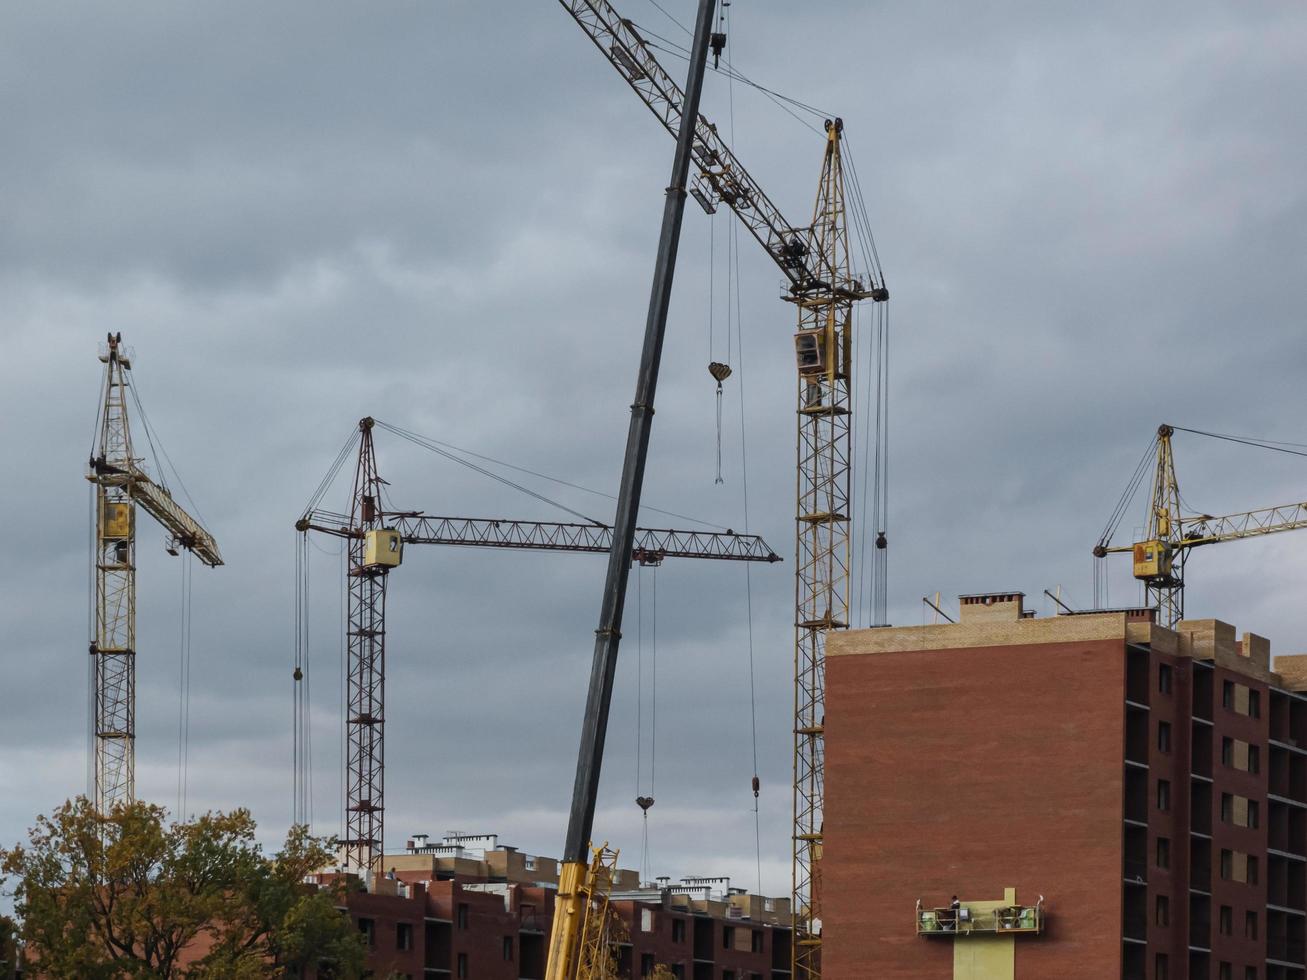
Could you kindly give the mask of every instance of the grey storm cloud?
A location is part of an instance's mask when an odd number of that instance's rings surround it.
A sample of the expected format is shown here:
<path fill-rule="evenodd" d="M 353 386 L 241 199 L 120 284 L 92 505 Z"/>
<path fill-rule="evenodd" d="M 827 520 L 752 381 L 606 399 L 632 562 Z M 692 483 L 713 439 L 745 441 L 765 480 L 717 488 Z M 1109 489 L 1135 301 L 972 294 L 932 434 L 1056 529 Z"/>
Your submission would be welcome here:
<path fill-rule="evenodd" d="M 151 419 L 229 562 L 195 572 L 188 809 L 252 807 L 269 841 L 289 822 L 295 517 L 363 414 L 600 491 L 615 487 L 672 143 L 556 3 L 432 4 L 8 4 L 0 15 L 0 312 L 8 377 L 0 390 L 9 560 L 0 567 L 0 843 L 19 839 L 33 817 L 86 786 L 88 455 L 104 332 L 123 331 Z M 736 0 L 728 57 L 759 84 L 842 116 L 892 292 L 890 611 L 894 623 L 920 622 L 923 594 L 1061 586 L 1075 605 L 1091 602 L 1091 546 L 1158 422 L 1299 441 L 1305 351 L 1298 289 L 1306 256 L 1307 12 L 1294 5 L 865 4 Z M 412 831 L 486 830 L 541 854 L 560 850 L 603 563 L 592 557 L 413 549 L 391 584 L 387 803 L 390 846 Z M 641 574 L 629 609 L 597 827 L 637 863 L 636 672 L 644 670 L 642 785 L 648 790 L 651 673 L 658 673 L 656 797 L 649 827 L 653 867 L 669 873 L 727 873 L 777 894 L 788 890 L 792 564 L 752 569 L 752 666 L 744 568 L 669 563 Z M 729 341 L 723 486 L 714 486 L 714 392 L 705 364 L 726 349 L 729 215 L 708 218 L 687 212 L 645 502 L 739 531 L 745 525 L 741 414 L 747 439 L 749 525 L 788 557 L 793 530 L 793 310 L 776 300 L 778 272 L 740 235 L 738 335 Z M 139 792 L 171 806 L 177 795 L 180 570 L 148 529 L 140 551 Z M 1299 650 L 1304 627 L 1289 596 L 1307 570 L 1294 535 L 1204 553 L 1191 566 L 1190 608 L 1269 635 L 1279 653 Z M 820 117 L 790 115 L 753 88 L 710 74 L 704 107 L 791 221 L 808 220 L 821 156 Z M 340 821 L 340 558 L 333 540 L 310 551 L 315 829 L 334 832 Z M 395 503 L 436 513 L 561 520 L 561 513 L 380 432 L 379 457 Z M 1182 436 L 1176 443 L 1186 500 L 1216 513 L 1302 498 L 1302 461 Z M 674 76 L 684 34 L 648 0 L 618 4 L 650 33 Z M 609 499 L 538 481 L 533 486 L 602 521 Z M 756 851 L 751 792 L 756 721 L 762 846 Z M 1116 568 L 1110 600 L 1134 602 L 1134 584 Z M 663 1 L 685 23 L 693 4 Z M 646 509 L 646 524 L 682 523 Z M 344 478 L 325 503 L 344 505 Z"/>

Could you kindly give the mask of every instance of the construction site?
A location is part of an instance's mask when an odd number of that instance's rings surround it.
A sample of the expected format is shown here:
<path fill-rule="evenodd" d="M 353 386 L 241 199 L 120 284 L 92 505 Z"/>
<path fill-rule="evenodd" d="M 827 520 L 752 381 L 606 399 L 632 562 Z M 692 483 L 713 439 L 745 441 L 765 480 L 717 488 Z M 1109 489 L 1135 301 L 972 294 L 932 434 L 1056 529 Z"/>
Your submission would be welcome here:
<path fill-rule="evenodd" d="M 259 29 L 184 16 L 121 43 L 97 20 L 104 50 L 58 56 L 129 123 L 83 128 L 101 164 L 25 200 L 82 203 L 86 249 L 54 245 L 0 280 L 23 377 L 7 405 L 16 555 L 33 559 L 6 579 L 5 714 L 0 721 L 0 855 L 39 814 L 82 796 L 101 820 L 148 800 L 179 824 L 240 807 L 260 817 L 260 846 L 300 829 L 329 848 L 292 890 L 331 896 L 372 977 L 516 980 L 1307 980 L 1307 652 L 1302 606 L 1305 437 L 1296 434 L 1302 333 L 1292 289 L 1303 272 L 1302 106 L 1283 97 L 1307 72 L 1288 39 L 1307 39 L 1307 15 L 1197 11 L 1183 25 L 1142 14 L 1130 28 L 1065 17 L 804 8 L 730 0 L 561 0 L 533 5 L 499 51 L 485 10 L 269 13 Z M 34 903 L 0 877 L 0 978 L 60 976 L 21 919 Z M 14 21 L 15 57 L 74 29 L 55 15 Z M 220 944 L 201 929 L 174 951 L 183 977 Z M 14 251 L 46 249 L 25 209 L 15 207 Z M 882 53 L 865 60 L 816 51 L 874 35 Z M 277 976 L 348 978 L 327 955 Z M 1260 108 L 1234 120 L 1220 101 L 1234 89 Z M 42 82 L 51 113 L 80 102 Z"/>

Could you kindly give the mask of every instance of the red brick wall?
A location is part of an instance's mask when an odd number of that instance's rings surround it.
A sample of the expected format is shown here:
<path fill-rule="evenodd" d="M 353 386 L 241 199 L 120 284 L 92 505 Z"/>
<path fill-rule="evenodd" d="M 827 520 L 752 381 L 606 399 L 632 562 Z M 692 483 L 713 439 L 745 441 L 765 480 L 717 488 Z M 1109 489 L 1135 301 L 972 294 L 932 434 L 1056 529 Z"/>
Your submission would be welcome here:
<path fill-rule="evenodd" d="M 918 938 L 914 933 L 914 901 L 943 906 L 955 892 L 964 900 L 999 900 L 1005 887 L 1016 887 L 1021 903 L 1047 896 L 1048 930 L 1044 936 L 1017 938 L 1016 973 L 1019 980 L 1097 980 L 1120 975 L 1121 941 L 1124 643 L 1121 639 L 1070 643 L 953 650 L 921 650 L 830 657 L 827 664 L 824 972 L 831 977 L 888 980 L 947 980 L 952 977 L 952 940 Z"/>

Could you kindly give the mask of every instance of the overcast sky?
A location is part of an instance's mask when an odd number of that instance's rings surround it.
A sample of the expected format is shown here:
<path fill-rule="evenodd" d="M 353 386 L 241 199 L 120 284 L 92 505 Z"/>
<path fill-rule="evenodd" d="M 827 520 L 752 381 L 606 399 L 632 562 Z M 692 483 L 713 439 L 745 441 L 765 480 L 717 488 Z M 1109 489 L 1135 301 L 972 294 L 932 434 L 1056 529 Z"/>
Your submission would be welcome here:
<path fill-rule="evenodd" d="M 0 400 L 8 560 L 0 568 L 0 844 L 86 785 L 89 454 L 105 332 L 123 331 L 147 412 L 228 561 L 217 571 L 195 565 L 188 810 L 251 806 L 269 842 L 290 822 L 294 521 L 358 418 L 367 415 L 601 491 L 616 487 L 672 142 L 557 3 L 7 3 L 0 15 L 0 314 L 6 369 Z M 920 624 L 923 595 L 1020 588 L 1047 615 L 1046 587 L 1082 607 L 1092 603 L 1090 549 L 1158 422 L 1304 443 L 1302 286 L 1307 255 L 1307 12 L 1300 4 L 887 4 L 734 0 L 728 53 L 737 69 L 767 87 L 843 117 L 892 295 L 890 620 Z M 390 582 L 387 844 L 415 832 L 494 831 L 532 853 L 560 853 L 604 565 L 597 557 L 412 548 Z M 745 397 L 750 522 L 788 561 L 751 572 L 763 889 L 788 892 L 794 457 L 793 309 L 777 300 L 778 272 L 751 240 L 740 239 L 740 331 L 725 392 L 725 484 L 715 486 L 709 308 L 723 360 L 729 214 L 711 219 L 688 206 L 646 485 L 646 503 L 738 530 L 744 528 L 740 398 Z M 640 865 L 639 791 L 657 796 L 648 831 L 654 872 L 722 874 L 756 885 L 747 593 L 743 566 L 671 561 L 633 586 L 596 828 Z M 139 546 L 138 793 L 173 807 L 177 788 L 181 564 L 143 520 Z M 1286 536 L 1203 551 L 1191 562 L 1188 611 L 1269 635 L 1276 653 L 1305 650 L 1303 538 Z M 809 220 L 822 138 L 751 89 L 710 74 L 703 107 L 792 222 Z M 340 556 L 328 539 L 311 562 L 315 830 L 340 829 Z M 1304 499 L 1307 461 L 1180 434 L 1175 452 L 1185 499 L 1212 514 Z M 379 432 L 379 460 L 396 504 L 438 514 L 556 519 L 568 516 Z M 671 41 L 686 38 L 649 0 L 621 0 L 621 12 Z M 535 481 L 532 485 L 601 520 L 611 519 L 611 501 Z M 644 663 L 643 785 L 636 775 L 636 660 Z M 1134 603 L 1139 592 L 1118 566 L 1109 601 Z M 1122 527 L 1123 541 L 1144 518 L 1141 498 Z M 691 0 L 662 0 L 686 24 Z M 344 479 L 324 503 L 346 506 Z"/>

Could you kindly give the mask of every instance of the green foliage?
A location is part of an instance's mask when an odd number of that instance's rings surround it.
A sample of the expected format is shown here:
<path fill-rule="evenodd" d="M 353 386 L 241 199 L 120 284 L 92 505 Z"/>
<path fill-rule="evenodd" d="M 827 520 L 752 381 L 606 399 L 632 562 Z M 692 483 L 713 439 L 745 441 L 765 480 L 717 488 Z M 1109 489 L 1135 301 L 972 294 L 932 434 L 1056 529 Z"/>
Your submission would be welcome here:
<path fill-rule="evenodd" d="M 267 859 L 254 839 L 255 823 L 247 810 L 206 814 L 190 823 L 167 825 L 163 808 L 139 802 L 121 805 L 102 818 L 85 798 L 64 803 L 51 817 L 39 816 L 28 843 L 0 853 L 0 877 L 15 880 L 16 909 L 22 921 L 21 935 L 41 974 L 53 978 L 190 978 L 204 980 L 276 977 L 327 960 L 340 980 L 361 976 L 365 953 L 356 929 L 337 909 L 335 894 L 303 886 L 303 878 L 331 861 L 326 842 L 310 837 L 303 826 L 292 829 L 281 852 Z"/>

